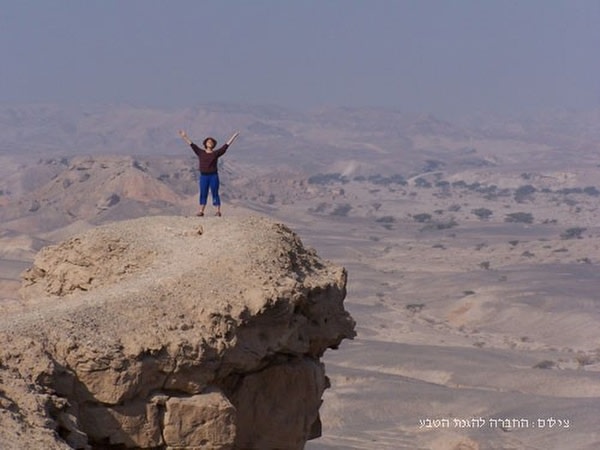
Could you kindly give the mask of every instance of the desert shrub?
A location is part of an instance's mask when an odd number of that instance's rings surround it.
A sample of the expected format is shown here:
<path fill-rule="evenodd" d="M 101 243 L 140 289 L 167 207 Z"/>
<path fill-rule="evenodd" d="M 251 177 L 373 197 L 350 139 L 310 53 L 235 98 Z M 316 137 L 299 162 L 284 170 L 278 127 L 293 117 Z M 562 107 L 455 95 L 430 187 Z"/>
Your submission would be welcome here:
<path fill-rule="evenodd" d="M 323 213 L 327 209 L 328 205 L 327 203 L 323 202 L 319 203 L 314 209 L 314 212 L 319 213 Z"/>
<path fill-rule="evenodd" d="M 420 178 L 415 179 L 415 185 L 416 187 L 425 188 L 430 188 L 432 187 L 432 183 L 423 178 L 419 177 Z"/>
<path fill-rule="evenodd" d="M 427 225 L 420 229 L 420 231 L 432 231 L 449 229 L 457 226 L 459 224 L 453 219 L 455 218 L 451 218 L 450 220 L 443 222 L 438 222 L 438 221 L 427 224 Z"/>
<path fill-rule="evenodd" d="M 476 157 L 472 157 L 470 158 L 466 158 L 459 160 L 462 165 L 474 167 L 479 168 L 494 166 L 495 166 L 495 164 L 483 158 Z"/>
<path fill-rule="evenodd" d="M 425 306 L 426 305 L 422 303 L 416 304 L 408 304 L 406 305 L 406 309 L 413 313 L 417 313 L 422 311 L 422 310 Z"/>
<path fill-rule="evenodd" d="M 439 230 L 454 228 L 454 227 L 458 226 L 458 222 L 456 222 L 454 218 L 444 222 L 436 222 L 435 224 L 435 228 Z"/>
<path fill-rule="evenodd" d="M 335 208 L 331 213 L 332 216 L 340 216 L 344 217 L 348 215 L 348 214 L 352 208 L 351 204 L 346 203 L 344 204 L 335 205 L 337 206 Z"/>
<path fill-rule="evenodd" d="M 144 165 L 144 164 L 137 160 L 134 160 L 132 164 L 132 167 L 143 172 L 147 172 L 148 171 L 148 167 Z"/>
<path fill-rule="evenodd" d="M 481 186 L 476 189 L 477 192 L 483 194 L 489 195 L 496 194 L 499 188 L 495 185 L 491 185 L 489 186 Z"/>
<path fill-rule="evenodd" d="M 379 185 L 388 185 L 393 184 L 406 185 L 407 183 L 403 176 L 399 174 L 395 174 L 389 177 L 385 177 L 380 174 L 375 174 L 377 175 L 372 175 L 368 177 L 368 181 L 374 184 Z"/>
<path fill-rule="evenodd" d="M 515 191 L 514 198 L 518 203 L 521 203 L 530 198 L 530 196 L 536 192 L 536 188 L 531 185 L 525 185 L 520 187 Z"/>
<path fill-rule="evenodd" d="M 473 209 L 471 212 L 478 217 L 483 220 L 487 219 L 494 214 L 493 213 L 490 209 L 484 208 L 476 208 L 478 209 Z"/>
<path fill-rule="evenodd" d="M 576 187 L 574 188 L 564 188 L 556 191 L 556 193 L 565 195 L 574 194 L 579 194 L 583 193 L 583 189 L 581 188 Z"/>
<path fill-rule="evenodd" d="M 476 292 L 472 290 L 465 290 L 464 292 L 463 290 L 463 295 L 466 296 L 468 296 L 476 294 Z"/>
<path fill-rule="evenodd" d="M 587 228 L 579 227 L 573 227 L 566 230 L 560 235 L 561 239 L 580 239 L 582 238 L 582 234 L 586 229 Z"/>
<path fill-rule="evenodd" d="M 535 254 L 527 250 L 528 251 L 523 252 L 521 255 L 521 256 L 531 258 L 529 257 L 534 257 L 535 255 Z"/>
<path fill-rule="evenodd" d="M 461 210 L 461 205 L 457 204 L 453 204 L 448 207 L 448 211 L 453 212 L 457 212 Z"/>
<path fill-rule="evenodd" d="M 308 178 L 308 184 L 315 184 L 324 185 L 333 183 L 338 182 L 347 183 L 348 181 L 347 177 L 343 176 L 339 173 L 330 173 L 326 174 L 317 174 L 312 176 Z"/>
<path fill-rule="evenodd" d="M 588 195 L 593 196 L 599 196 L 600 194 L 600 190 L 593 186 L 588 186 L 583 189 L 583 192 Z"/>
<path fill-rule="evenodd" d="M 575 360 L 581 368 L 582 367 L 588 365 L 594 364 L 595 362 L 595 358 L 588 354 L 586 354 L 582 352 L 578 352 L 576 356 L 575 355 Z"/>
<path fill-rule="evenodd" d="M 444 162 L 436 160 L 427 160 L 422 170 L 424 172 L 430 172 L 438 170 L 444 167 L 445 166 Z"/>
<path fill-rule="evenodd" d="M 384 177 L 380 174 L 375 174 L 377 175 L 371 175 L 368 177 L 368 181 L 374 184 L 379 185 L 385 185 L 389 183 L 386 177 Z"/>
<path fill-rule="evenodd" d="M 421 213 L 413 216 L 413 219 L 418 222 L 421 223 L 430 222 L 432 218 L 431 214 L 425 213 Z"/>
<path fill-rule="evenodd" d="M 529 224 L 533 223 L 534 218 L 532 214 L 531 213 L 521 212 L 515 212 L 517 213 L 513 213 L 506 215 L 505 222 L 518 223 L 524 223 Z"/>
<path fill-rule="evenodd" d="M 390 224 L 388 223 L 393 223 L 396 221 L 395 217 L 391 216 L 383 216 L 376 219 L 377 224 L 378 223 L 385 223 Z"/>
<path fill-rule="evenodd" d="M 509 244 L 514 247 L 514 246 L 518 245 L 519 241 L 520 240 L 512 240 L 508 242 L 510 243 Z"/>
<path fill-rule="evenodd" d="M 485 197 L 495 198 L 499 195 L 499 190 L 497 186 L 496 185 L 492 185 L 485 188 L 480 189 L 479 192 L 485 195 Z"/>
<path fill-rule="evenodd" d="M 484 261 L 479 264 L 480 267 L 486 270 L 489 270 L 491 266 L 491 263 L 488 261 Z"/>
<path fill-rule="evenodd" d="M 540 369 L 551 369 L 555 367 L 556 365 L 557 364 L 553 361 L 549 360 L 543 360 L 534 365 L 533 368 Z"/>
<path fill-rule="evenodd" d="M 390 177 L 389 176 L 390 183 L 392 183 L 402 185 L 406 185 L 407 183 L 405 179 L 402 175 L 398 174 L 395 174 Z"/>

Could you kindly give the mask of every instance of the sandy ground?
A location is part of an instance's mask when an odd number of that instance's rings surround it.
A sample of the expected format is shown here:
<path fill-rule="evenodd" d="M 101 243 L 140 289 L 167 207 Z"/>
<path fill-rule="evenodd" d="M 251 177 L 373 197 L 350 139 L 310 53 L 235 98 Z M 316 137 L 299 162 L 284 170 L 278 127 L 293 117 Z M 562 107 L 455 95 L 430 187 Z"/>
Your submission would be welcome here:
<path fill-rule="evenodd" d="M 576 214 L 573 205 L 548 198 L 520 205 L 509 199 L 493 202 L 482 201 L 479 197 L 440 199 L 422 189 L 413 196 L 383 191 L 374 194 L 381 205 L 375 212 L 368 201 L 351 184 L 339 198 L 323 197 L 331 206 L 323 213 L 314 213 L 320 199 L 279 207 L 254 207 L 254 212 L 273 216 L 291 226 L 319 255 L 347 267 L 349 273 L 347 307 L 357 322 L 357 339 L 325 354 L 326 369 L 333 385 L 325 394 L 322 408 L 323 436 L 307 445 L 308 450 L 335 449 L 421 449 L 444 450 L 495 449 L 555 449 L 588 450 L 600 448 L 600 300 L 598 296 L 600 253 L 600 235 L 595 198 L 580 197 Z M 19 273 L 28 260 L 6 258 L 0 262 L 3 307 L 16 308 L 19 304 L 15 291 Z M 449 229 L 426 231 L 410 214 L 443 210 L 442 218 L 455 217 L 458 225 Z M 533 212 L 534 224 L 505 223 L 503 215 L 520 211 Z M 489 221 L 477 220 L 469 211 L 483 206 L 493 208 L 496 217 Z M 580 240 L 560 238 L 566 228 L 581 225 L 587 229 Z M 331 214 L 333 203 L 351 203 L 354 209 L 347 217 Z M 227 215 L 246 215 L 249 211 L 230 203 L 224 210 Z M 70 233 L 57 230 L 49 239 L 63 238 Z M 391 223 L 377 221 L 377 217 L 394 216 Z M 462 204 L 460 211 L 449 212 L 454 203 Z"/>
<path fill-rule="evenodd" d="M 299 233 L 324 256 L 344 264 L 349 272 L 347 307 L 357 321 L 358 338 L 325 355 L 325 363 L 333 386 L 325 395 L 322 409 L 323 437 L 308 444 L 310 450 L 341 448 L 376 449 L 594 449 L 600 447 L 600 341 L 597 266 L 576 261 L 583 251 L 596 248 L 598 239 L 577 242 L 566 252 L 553 253 L 544 247 L 563 248 L 565 241 L 532 240 L 535 229 L 514 227 L 508 230 L 492 225 L 469 230 L 468 226 L 436 235 L 418 236 L 408 227 L 397 226 L 395 230 L 373 229 L 354 220 L 322 220 L 318 227 L 300 218 Z M 508 240 L 528 241 L 516 250 Z M 541 256 L 521 258 L 526 249 Z M 475 248 L 480 241 L 488 242 L 485 247 Z M 479 265 L 489 260 L 488 269 Z"/>
<path fill-rule="evenodd" d="M 324 359 L 332 387 L 325 394 L 322 408 L 323 436 L 307 445 L 308 450 L 343 448 L 370 449 L 597 449 L 600 443 L 600 340 L 597 265 L 600 239 L 592 229 L 584 239 L 566 241 L 559 238 L 559 230 L 537 225 L 463 223 L 454 229 L 425 233 L 409 221 L 395 223 L 391 230 L 367 218 L 319 217 L 292 208 L 279 210 L 278 217 L 296 230 L 306 244 L 316 248 L 321 256 L 346 266 L 349 273 L 346 306 L 357 322 L 357 338 L 326 354 Z M 2 260 L 3 307 L 17 308 L 16 278 L 28 261 Z M 229 207 L 229 215 L 247 215 L 244 209 Z"/>

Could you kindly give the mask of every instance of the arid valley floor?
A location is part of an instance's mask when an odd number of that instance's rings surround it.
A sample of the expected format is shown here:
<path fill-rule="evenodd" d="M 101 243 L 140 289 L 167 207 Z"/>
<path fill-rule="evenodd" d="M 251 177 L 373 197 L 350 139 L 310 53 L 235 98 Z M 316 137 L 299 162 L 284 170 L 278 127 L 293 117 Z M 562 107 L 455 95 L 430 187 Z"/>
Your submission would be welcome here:
<path fill-rule="evenodd" d="M 73 112 L 3 109 L 0 124 L 4 137 L 0 151 L 0 289 L 5 313 L 26 307 L 18 296 L 20 275 L 40 248 L 100 223 L 151 214 L 194 215 L 197 200 L 193 156 L 176 137 L 177 126 L 188 127 L 197 137 L 214 129 L 228 133 L 232 127 L 241 131 L 240 139 L 226 156 L 221 169 L 226 215 L 264 214 L 286 223 L 322 256 L 348 268 L 347 308 L 357 322 L 357 338 L 325 354 L 326 370 L 331 382 L 322 407 L 323 437 L 308 443 L 307 449 L 423 449 L 444 450 L 531 449 L 596 449 L 600 447 L 600 227 L 600 114 L 554 113 L 532 119 L 476 119 L 455 126 L 428 116 L 407 116 L 385 111 L 332 109 L 307 116 L 271 109 L 237 109 L 232 106 L 197 108 L 175 113 L 148 111 Z M 38 143 L 36 154 L 26 154 L 18 142 Z"/>

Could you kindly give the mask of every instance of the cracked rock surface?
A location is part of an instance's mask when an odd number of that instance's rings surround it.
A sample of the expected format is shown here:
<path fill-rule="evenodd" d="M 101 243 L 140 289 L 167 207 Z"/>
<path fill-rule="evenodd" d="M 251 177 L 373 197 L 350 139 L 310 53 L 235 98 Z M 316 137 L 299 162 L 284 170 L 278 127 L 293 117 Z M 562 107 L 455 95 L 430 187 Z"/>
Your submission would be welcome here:
<path fill-rule="evenodd" d="M 99 227 L 41 251 L 23 277 L 22 295 L 29 308 L 0 319 L 0 448 L 88 449 L 125 448 L 219 449 L 252 448 L 298 449 L 320 433 L 319 406 L 328 382 L 320 358 L 328 348 L 336 348 L 343 339 L 354 337 L 354 322 L 344 308 L 346 270 L 321 259 L 284 225 L 259 217 L 231 218 L 148 217 Z"/>

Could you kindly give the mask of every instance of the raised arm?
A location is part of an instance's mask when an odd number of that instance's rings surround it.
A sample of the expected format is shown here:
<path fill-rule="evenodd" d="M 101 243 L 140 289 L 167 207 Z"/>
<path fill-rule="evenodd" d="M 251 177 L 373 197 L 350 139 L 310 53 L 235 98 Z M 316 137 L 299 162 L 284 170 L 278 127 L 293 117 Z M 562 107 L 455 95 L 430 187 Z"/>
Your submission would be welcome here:
<path fill-rule="evenodd" d="M 233 143 L 237 138 L 239 134 L 239 132 L 235 132 L 230 138 L 227 142 L 228 147 L 229 146 L 233 144 Z"/>
<path fill-rule="evenodd" d="M 179 134 L 184 141 L 189 145 L 193 144 L 192 143 L 191 139 L 188 136 L 184 130 L 180 130 L 179 133 Z"/>

